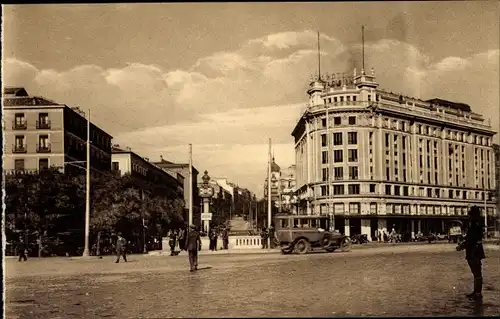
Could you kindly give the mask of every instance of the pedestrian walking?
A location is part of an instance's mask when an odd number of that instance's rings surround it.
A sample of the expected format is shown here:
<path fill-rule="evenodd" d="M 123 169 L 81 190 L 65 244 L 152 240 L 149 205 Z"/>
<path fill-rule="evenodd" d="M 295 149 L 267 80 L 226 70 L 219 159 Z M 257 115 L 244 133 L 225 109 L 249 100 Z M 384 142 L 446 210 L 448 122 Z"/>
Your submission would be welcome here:
<path fill-rule="evenodd" d="M 188 252 L 189 261 L 190 265 L 190 271 L 192 272 L 196 270 L 197 270 L 198 262 L 198 251 L 201 250 L 201 240 L 199 232 L 196 231 L 196 229 L 195 225 L 190 225 L 190 229 L 186 237 L 186 242 L 185 247 Z"/>
<path fill-rule="evenodd" d="M 176 230 L 170 230 L 169 233 L 169 240 L 170 252 L 171 250 L 170 256 L 174 256 L 175 254 L 175 249 L 177 238 L 178 235 Z"/>
<path fill-rule="evenodd" d="M 120 259 L 120 257 L 123 257 L 123 259 L 126 263 L 127 261 L 126 255 L 127 253 L 127 242 L 120 232 L 118 235 L 116 246 L 116 251 L 117 259 L 115 263 L 119 263 Z"/>
<path fill-rule="evenodd" d="M 261 239 L 262 249 L 267 249 L 268 247 L 268 233 L 266 228 L 264 227 L 263 226 L 261 233 Z"/>
<path fill-rule="evenodd" d="M 470 209 L 468 214 L 469 218 L 469 225 L 465 239 L 455 248 L 459 251 L 465 249 L 466 253 L 466 259 L 467 261 L 474 279 L 474 291 L 466 296 L 470 299 L 477 300 L 482 299 L 482 287 L 483 283 L 482 272 L 482 259 L 485 259 L 485 255 L 482 241 L 483 235 L 483 227 L 481 223 L 481 216 L 479 207 L 473 205 Z"/>
<path fill-rule="evenodd" d="M 23 240 L 21 239 L 17 246 L 17 252 L 19 257 L 18 261 L 21 262 L 21 260 L 27 261 L 27 248 Z"/>

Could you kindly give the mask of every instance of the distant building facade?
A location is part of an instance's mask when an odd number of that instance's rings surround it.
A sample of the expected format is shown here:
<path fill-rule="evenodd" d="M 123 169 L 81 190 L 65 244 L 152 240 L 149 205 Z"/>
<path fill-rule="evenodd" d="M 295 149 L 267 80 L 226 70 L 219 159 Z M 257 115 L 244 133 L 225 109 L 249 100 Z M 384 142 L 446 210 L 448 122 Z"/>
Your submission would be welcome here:
<path fill-rule="evenodd" d="M 379 89 L 373 71 L 369 75 L 363 70 L 358 74 L 354 71 L 355 75 L 311 80 L 309 91 L 309 103 L 292 132 L 295 142 L 298 196 L 306 204 L 301 206 L 301 214 L 333 214 L 335 222 L 335 228 L 346 234 L 365 234 L 372 238 L 378 232 L 387 232 L 394 228 L 399 232 L 414 235 L 417 231 L 447 233 L 448 221 L 456 219 L 466 220 L 468 206 L 475 205 L 486 208 L 490 225 L 495 216 L 496 206 L 491 195 L 495 189 L 495 166 L 492 142 L 495 133 L 481 115 L 473 112 L 468 105 L 439 99 L 425 100 L 403 96 Z"/>
<path fill-rule="evenodd" d="M 30 96 L 24 88 L 11 88 L 4 88 L 3 95 L 3 115 L 5 126 L 5 148 L 4 169 L 7 174 L 17 173 L 36 172 L 51 167 L 56 167 L 63 171 L 75 171 L 81 173 L 85 171 L 76 166 L 85 167 L 86 155 L 87 127 L 87 120 L 81 110 L 57 103 L 42 97 Z M 111 171 L 111 146 L 112 136 L 100 128 L 91 123 L 90 128 L 91 147 L 90 152 L 90 164 L 92 169 L 102 171 Z M 73 165 L 74 161 L 79 163 Z"/>
<path fill-rule="evenodd" d="M 150 162 L 148 158 L 143 158 L 128 148 L 123 149 L 118 145 L 114 145 L 112 151 L 112 171 L 121 175 L 130 174 L 139 184 L 144 189 L 156 189 L 161 192 L 164 190 L 166 197 L 170 199 L 177 198 L 184 199 L 184 179 L 178 172 L 175 177 L 165 171 L 153 163 Z"/>
<path fill-rule="evenodd" d="M 297 214 L 298 208 L 297 204 L 296 187 L 296 165 L 292 165 L 282 172 L 280 179 L 280 200 L 278 205 L 280 205 L 282 211 L 289 212 L 293 214 Z"/>
<path fill-rule="evenodd" d="M 273 156 L 271 164 L 271 200 L 278 212 L 285 212 L 295 214 L 297 213 L 296 181 L 296 166 L 292 165 L 282 171 L 279 165 L 275 162 L 275 158 Z M 267 202 L 268 184 L 268 178 L 266 178 L 264 184 L 264 198 Z"/>
<path fill-rule="evenodd" d="M 189 175 L 189 164 L 183 163 L 174 163 L 163 159 L 162 155 L 159 162 L 152 163 L 159 167 L 168 172 L 173 172 L 181 175 L 184 179 L 184 183 L 183 188 L 186 212 L 189 208 L 189 190 L 191 186 L 192 191 L 193 205 L 193 220 L 197 225 L 201 225 L 201 207 L 198 186 L 197 182 L 199 173 L 197 169 L 192 165 L 192 180 L 190 186 Z"/>

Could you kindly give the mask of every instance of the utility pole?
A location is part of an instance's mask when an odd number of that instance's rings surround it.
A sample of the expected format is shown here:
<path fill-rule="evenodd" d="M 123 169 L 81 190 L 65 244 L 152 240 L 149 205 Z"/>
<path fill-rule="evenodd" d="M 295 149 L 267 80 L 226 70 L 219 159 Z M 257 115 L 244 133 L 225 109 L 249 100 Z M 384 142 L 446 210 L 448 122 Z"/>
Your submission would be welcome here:
<path fill-rule="evenodd" d="M 189 144 L 189 205 L 188 203 L 189 210 L 189 214 L 188 218 L 189 226 L 193 224 L 193 183 L 192 162 L 192 144 Z"/>
<path fill-rule="evenodd" d="M 271 166 L 272 160 L 271 155 L 271 138 L 269 138 L 269 150 L 268 159 L 269 157 L 268 166 L 268 231 L 271 226 L 271 211 L 272 213 L 271 206 Z M 271 239 L 269 235 L 268 242 L 268 248 L 272 247 L 271 246 Z"/>
<path fill-rule="evenodd" d="M 89 256 L 89 239 L 90 207 L 90 114 L 90 109 L 89 108 L 87 119 L 87 133 L 86 166 L 86 200 L 85 223 L 85 241 L 83 253 L 84 258 Z"/>

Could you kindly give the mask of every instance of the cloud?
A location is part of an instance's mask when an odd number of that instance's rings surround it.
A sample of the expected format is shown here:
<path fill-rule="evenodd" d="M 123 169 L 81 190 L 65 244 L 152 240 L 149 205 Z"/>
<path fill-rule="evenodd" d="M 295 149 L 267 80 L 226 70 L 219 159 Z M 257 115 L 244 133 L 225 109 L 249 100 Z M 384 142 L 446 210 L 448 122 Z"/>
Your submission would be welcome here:
<path fill-rule="evenodd" d="M 232 179 L 242 175 L 240 183 L 244 186 L 259 185 L 265 177 L 265 166 L 267 150 L 266 141 L 271 136 L 276 144 L 276 158 L 281 166 L 285 167 L 293 163 L 293 141 L 290 135 L 302 108 L 307 102 L 306 90 L 310 76 L 317 70 L 317 33 L 308 30 L 297 32 L 284 32 L 251 39 L 232 52 L 219 52 L 200 58 L 190 68 L 166 70 L 160 66 L 134 62 L 117 69 L 94 65 L 83 65 L 67 70 L 38 69 L 26 61 L 7 59 L 3 62 L 5 85 L 25 86 L 31 94 L 40 95 L 73 106 L 92 109 L 93 121 L 114 135 L 117 142 L 132 147 L 142 155 L 154 158 L 163 151 L 174 159 L 176 151 L 184 150 L 190 142 L 198 152 L 195 159 L 200 170 L 213 170 Z M 439 97 L 470 104 L 473 111 L 491 116 L 492 127 L 498 128 L 499 50 L 491 50 L 467 57 L 455 56 L 436 61 L 414 46 L 397 40 L 384 39 L 365 43 L 365 62 L 367 69 L 374 68 L 380 86 L 389 90 L 423 98 Z M 321 34 L 321 67 L 324 72 L 352 72 L 353 67 L 361 68 L 361 45 L 346 45 L 333 37 Z"/>

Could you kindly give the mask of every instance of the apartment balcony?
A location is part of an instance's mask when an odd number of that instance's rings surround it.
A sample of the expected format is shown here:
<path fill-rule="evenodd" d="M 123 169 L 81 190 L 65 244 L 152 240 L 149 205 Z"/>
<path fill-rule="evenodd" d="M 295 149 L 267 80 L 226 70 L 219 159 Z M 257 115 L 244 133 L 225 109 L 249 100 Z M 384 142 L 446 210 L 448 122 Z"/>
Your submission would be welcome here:
<path fill-rule="evenodd" d="M 27 149 L 26 145 L 13 145 L 13 147 L 12 152 L 15 153 L 27 153 Z"/>
<path fill-rule="evenodd" d="M 50 119 L 49 121 L 43 121 L 37 120 L 36 123 L 36 128 L 39 129 L 51 129 L 51 123 Z"/>
<path fill-rule="evenodd" d="M 15 130 L 26 130 L 27 128 L 27 122 L 25 121 L 21 123 L 13 122 L 12 125 L 12 129 Z"/>
<path fill-rule="evenodd" d="M 50 143 L 48 144 L 43 145 L 37 144 L 37 153 L 50 153 L 51 151 L 51 145 Z"/>

